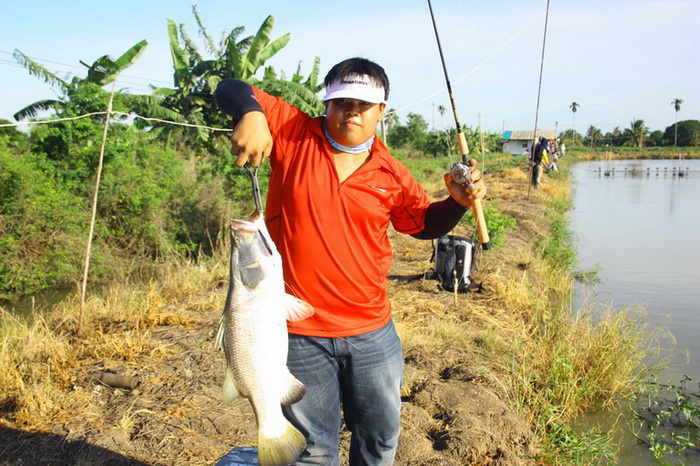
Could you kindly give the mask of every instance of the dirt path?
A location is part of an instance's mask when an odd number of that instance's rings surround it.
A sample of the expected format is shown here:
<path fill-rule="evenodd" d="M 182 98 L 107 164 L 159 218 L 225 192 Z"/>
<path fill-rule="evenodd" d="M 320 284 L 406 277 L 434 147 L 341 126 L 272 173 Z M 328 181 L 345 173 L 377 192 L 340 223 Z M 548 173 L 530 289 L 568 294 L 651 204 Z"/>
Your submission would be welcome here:
<path fill-rule="evenodd" d="M 225 295 L 225 282 L 203 296 L 193 296 L 176 308 L 186 325 L 159 326 L 147 332 L 152 357 L 140 356 L 128 361 L 107 358 L 84 362 L 69 375 L 73 383 L 66 390 L 61 410 L 42 429 L 27 431 L 0 423 L 0 464 L 108 464 L 183 465 L 212 464 L 236 445 L 251 445 L 255 440 L 255 421 L 247 399 L 225 404 L 221 401 L 224 355 L 213 350 L 213 342 Z M 389 281 L 398 329 L 406 333 L 404 346 L 406 359 L 402 430 L 396 465 L 451 465 L 474 464 L 513 465 L 534 464 L 535 438 L 528 424 L 516 413 L 506 394 L 502 368 L 481 349 L 477 324 L 471 317 L 471 306 L 500 306 L 489 293 L 488 282 L 484 294 L 460 295 L 456 303 L 453 295 L 439 289 L 436 281 L 422 278 L 430 268 L 431 243 L 398 235 L 392 236 L 396 258 Z M 488 183 L 493 197 L 498 198 L 500 210 L 519 221 L 506 247 L 483 255 L 478 273 L 483 276 L 498 270 L 500 274 L 517 267 L 512 253 L 540 234 L 532 219 L 537 217 L 541 204 L 525 202 L 522 178 L 507 179 L 498 174 Z M 89 375 L 96 371 L 113 371 L 140 381 L 135 390 L 116 389 L 97 382 Z M 418 330 L 440 325 L 455 332 L 451 341 L 468 341 L 462 346 L 427 342 Z M 10 419 L 13 406 L 0 406 L 0 416 Z M 343 433 L 343 444 L 347 445 L 348 433 Z"/>

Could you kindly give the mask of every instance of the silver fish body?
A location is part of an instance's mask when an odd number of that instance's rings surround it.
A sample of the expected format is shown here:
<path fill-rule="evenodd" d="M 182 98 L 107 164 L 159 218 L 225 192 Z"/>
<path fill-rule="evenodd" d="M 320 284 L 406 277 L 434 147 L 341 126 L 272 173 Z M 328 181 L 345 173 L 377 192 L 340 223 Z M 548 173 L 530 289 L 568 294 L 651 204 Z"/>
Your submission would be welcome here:
<path fill-rule="evenodd" d="M 220 343 L 224 349 L 227 364 L 223 389 L 225 401 L 232 401 L 241 396 L 248 398 L 254 410 L 258 427 L 258 459 L 261 465 L 284 465 L 293 463 L 306 447 L 305 437 L 284 418 L 281 407 L 299 401 L 305 393 L 305 387 L 289 372 L 286 363 L 288 349 L 287 320 L 301 320 L 313 314 L 313 308 L 302 301 L 285 293 L 281 258 L 267 231 L 261 212 L 256 212 L 250 221 L 236 220 L 231 221 L 231 240 L 230 282 L 220 330 Z"/>

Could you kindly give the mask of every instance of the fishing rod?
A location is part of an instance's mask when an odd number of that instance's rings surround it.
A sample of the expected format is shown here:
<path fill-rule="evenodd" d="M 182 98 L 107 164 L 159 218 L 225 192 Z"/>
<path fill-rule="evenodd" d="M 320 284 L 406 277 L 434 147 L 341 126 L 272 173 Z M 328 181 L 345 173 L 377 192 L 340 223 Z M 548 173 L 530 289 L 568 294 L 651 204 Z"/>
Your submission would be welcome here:
<path fill-rule="evenodd" d="M 457 142 L 458 148 L 462 161 L 452 165 L 450 172 L 453 181 L 459 184 L 466 186 L 469 190 L 474 190 L 474 185 L 470 179 L 471 168 L 469 164 L 469 151 L 465 135 L 462 131 L 454 98 L 448 74 L 432 7 L 430 0 L 428 0 L 428 4 L 444 74 L 457 132 Z M 476 224 L 480 244 L 484 250 L 490 249 L 490 241 L 486 223 L 484 217 L 480 199 L 473 199 L 472 209 Z"/>

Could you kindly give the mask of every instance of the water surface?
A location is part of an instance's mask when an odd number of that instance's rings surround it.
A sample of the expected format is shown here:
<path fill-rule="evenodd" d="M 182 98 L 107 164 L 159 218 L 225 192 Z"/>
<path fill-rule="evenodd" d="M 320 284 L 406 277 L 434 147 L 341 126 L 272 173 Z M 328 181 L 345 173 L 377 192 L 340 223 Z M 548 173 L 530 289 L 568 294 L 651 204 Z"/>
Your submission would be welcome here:
<path fill-rule="evenodd" d="M 643 161 L 583 162 L 572 167 L 574 209 L 570 212 L 571 230 L 575 233 L 578 258 L 583 269 L 599 268 L 598 277 L 601 281 L 594 288 L 578 286 L 574 304 L 576 310 L 585 295 L 590 294 L 600 308 L 609 305 L 619 308 L 642 306 L 648 314 L 649 324 L 668 328 L 677 343 L 672 347 L 672 340 L 662 340 L 671 350 L 671 363 L 658 376 L 658 381 L 678 384 L 684 374 L 694 379 L 688 386 L 696 394 L 700 375 L 700 249 L 700 160 L 683 161 L 682 171 L 686 176 L 678 176 L 680 162 L 667 160 L 641 160 Z M 652 464 L 652 454 L 628 431 L 621 443 L 620 465 Z M 584 419 L 584 430 L 599 424 L 605 429 L 617 423 L 625 428 L 630 416 L 623 407 L 623 412 L 597 413 Z M 688 453 L 677 459 L 689 464 L 700 464 L 698 453 Z"/>
<path fill-rule="evenodd" d="M 641 304 L 649 313 L 651 323 L 666 324 L 677 340 L 678 353 L 687 352 L 689 359 L 688 364 L 681 364 L 681 355 L 675 360 L 680 363 L 669 367 L 667 375 L 685 374 L 700 381 L 700 248 L 700 160 L 683 161 L 686 176 L 677 176 L 679 161 L 661 160 L 642 160 L 638 161 L 616 161 L 610 167 L 604 162 L 585 162 L 576 164 L 572 169 L 574 209 L 570 213 L 571 227 L 577 238 L 576 246 L 581 267 L 588 268 L 600 267 L 599 276 L 601 283 L 596 286 L 595 300 L 619 307 Z M 604 175 L 612 166 L 615 170 L 608 176 Z M 582 289 L 577 294 L 580 303 Z"/>

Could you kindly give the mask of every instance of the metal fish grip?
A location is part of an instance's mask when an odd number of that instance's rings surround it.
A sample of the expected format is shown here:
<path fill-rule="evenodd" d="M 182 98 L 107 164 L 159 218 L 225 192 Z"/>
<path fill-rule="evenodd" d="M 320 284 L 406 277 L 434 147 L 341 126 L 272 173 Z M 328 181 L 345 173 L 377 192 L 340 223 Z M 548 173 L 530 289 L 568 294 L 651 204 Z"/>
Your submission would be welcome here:
<path fill-rule="evenodd" d="M 244 167 L 243 171 L 249 174 L 251 178 L 253 189 L 253 193 L 256 210 L 262 212 L 263 210 L 261 195 L 257 174 L 260 166 L 254 167 L 246 163 Z"/>

